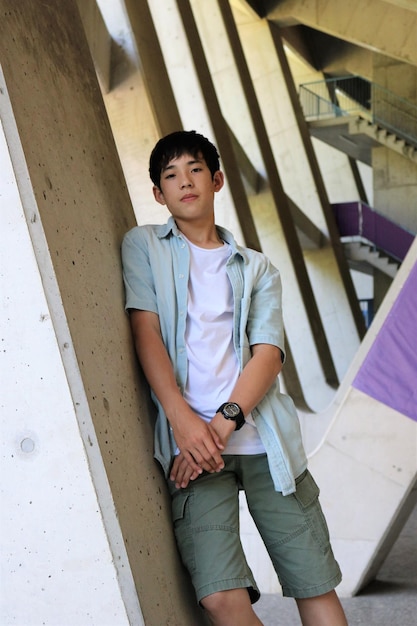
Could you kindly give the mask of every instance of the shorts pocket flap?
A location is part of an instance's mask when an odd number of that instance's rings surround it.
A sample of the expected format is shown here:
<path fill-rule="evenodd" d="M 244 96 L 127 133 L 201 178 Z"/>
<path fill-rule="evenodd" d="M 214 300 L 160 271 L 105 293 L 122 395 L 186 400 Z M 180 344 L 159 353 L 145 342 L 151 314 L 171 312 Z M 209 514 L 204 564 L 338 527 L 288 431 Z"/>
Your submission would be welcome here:
<path fill-rule="evenodd" d="M 190 494 L 178 492 L 174 497 L 172 503 L 172 514 L 174 522 L 178 520 L 183 518 L 185 513 L 185 507 Z"/>
<path fill-rule="evenodd" d="M 307 472 L 305 476 L 297 485 L 297 489 L 295 494 L 294 494 L 300 504 L 304 508 L 306 508 L 314 502 L 318 498 L 320 490 L 318 486 L 309 472 Z"/>

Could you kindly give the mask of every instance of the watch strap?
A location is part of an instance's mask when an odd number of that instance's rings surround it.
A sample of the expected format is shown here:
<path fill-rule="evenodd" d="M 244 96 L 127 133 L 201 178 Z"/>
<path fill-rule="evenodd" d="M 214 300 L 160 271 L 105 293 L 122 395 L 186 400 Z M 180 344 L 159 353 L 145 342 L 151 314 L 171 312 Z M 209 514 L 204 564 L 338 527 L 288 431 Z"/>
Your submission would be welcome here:
<path fill-rule="evenodd" d="M 243 426 L 245 424 L 245 420 L 244 415 L 242 410 L 238 404 L 234 402 L 225 402 L 218 408 L 216 412 L 221 414 L 227 419 L 235 422 L 236 426 L 235 425 L 235 430 L 240 430 Z M 228 415 L 225 411 L 226 405 L 233 405 L 239 409 L 239 412 L 234 416 Z"/>

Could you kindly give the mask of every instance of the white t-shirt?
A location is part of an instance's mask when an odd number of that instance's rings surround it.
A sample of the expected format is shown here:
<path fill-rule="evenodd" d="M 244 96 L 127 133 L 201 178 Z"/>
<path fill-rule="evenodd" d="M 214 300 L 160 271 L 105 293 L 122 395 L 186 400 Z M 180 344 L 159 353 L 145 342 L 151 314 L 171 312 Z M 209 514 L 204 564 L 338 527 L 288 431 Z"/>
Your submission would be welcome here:
<path fill-rule="evenodd" d="M 188 285 L 188 308 L 185 334 L 188 362 L 187 382 L 184 393 L 184 398 L 197 414 L 207 421 L 212 419 L 218 407 L 224 402 L 228 400 L 239 376 L 239 365 L 233 344 L 233 295 L 231 285 L 226 272 L 226 264 L 232 250 L 228 243 L 213 249 L 201 248 L 187 240 L 190 250 L 190 273 Z M 233 432 L 223 454 L 257 454 L 266 451 L 250 414 L 246 419 L 246 424 L 238 431 Z"/>

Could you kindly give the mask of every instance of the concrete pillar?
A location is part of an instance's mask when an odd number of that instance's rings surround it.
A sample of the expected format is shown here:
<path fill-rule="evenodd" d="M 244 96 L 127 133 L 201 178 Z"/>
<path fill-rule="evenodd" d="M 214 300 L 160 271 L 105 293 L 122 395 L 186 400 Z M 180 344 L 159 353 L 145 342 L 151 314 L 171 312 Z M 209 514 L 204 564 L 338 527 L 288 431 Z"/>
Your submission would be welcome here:
<path fill-rule="evenodd" d="M 29 228 L 21 198 L 22 186 L 18 187 L 2 125 L 0 139 L 0 185 L 1 323 L 2 356 L 1 361 L 1 426 L 3 449 L 1 460 L 2 500 L 1 514 L 2 590 L 1 624 L 17 623 L 36 626 L 41 623 L 61 625 L 70 623 L 127 625 L 133 617 L 139 625 L 143 622 L 107 479 L 102 464 L 69 333 L 66 327 L 55 276 L 35 208 L 32 214 L 36 219 Z M 84 435 L 90 440 L 90 451 L 87 457 L 76 416 L 82 416 Z M 2 118 L 5 111 L 6 89 L 2 79 Z M 58 343 L 53 317 L 61 316 Z M 71 383 L 61 356 L 60 347 L 70 368 Z M 118 580 L 118 569 L 120 565 L 124 588 L 122 593 Z M 25 197 L 25 209 L 29 208 L 30 188 Z M 41 282 L 46 278 L 48 285 L 48 297 Z M 11 140 L 10 121 L 7 125 L 7 141 Z M 22 155 L 20 174 L 24 174 L 24 159 Z M 12 155 L 16 159 L 18 148 L 15 144 Z M 77 411 L 73 404 L 76 393 Z"/>
<path fill-rule="evenodd" d="M 4 196 L 10 192 L 1 211 L 3 364 L 1 383 L 6 385 L 1 417 L 5 432 L 2 472 L 4 484 L 2 550 L 8 590 L 0 622 L 35 625 L 42 622 L 58 626 L 144 624 L 196 624 L 204 622 L 177 557 L 163 479 L 152 457 L 152 409 L 137 367 L 124 310 L 119 248 L 124 231 L 136 224 L 75 0 L 39 3 L 23 0 L 14 4 L 0 0 L 1 116 L 5 139 L 2 143 L 2 173 L 7 171 Z"/>

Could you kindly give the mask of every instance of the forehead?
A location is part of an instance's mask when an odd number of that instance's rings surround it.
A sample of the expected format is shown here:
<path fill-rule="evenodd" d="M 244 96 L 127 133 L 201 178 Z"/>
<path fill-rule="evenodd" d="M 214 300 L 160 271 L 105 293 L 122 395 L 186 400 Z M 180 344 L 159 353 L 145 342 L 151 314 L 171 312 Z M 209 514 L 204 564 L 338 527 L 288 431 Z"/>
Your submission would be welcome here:
<path fill-rule="evenodd" d="M 181 154 L 183 155 L 172 157 L 162 169 L 164 171 L 170 169 L 174 169 L 181 166 L 185 165 L 191 166 L 195 164 L 201 164 L 205 163 L 205 160 L 201 153 L 195 156 L 189 153 Z"/>

